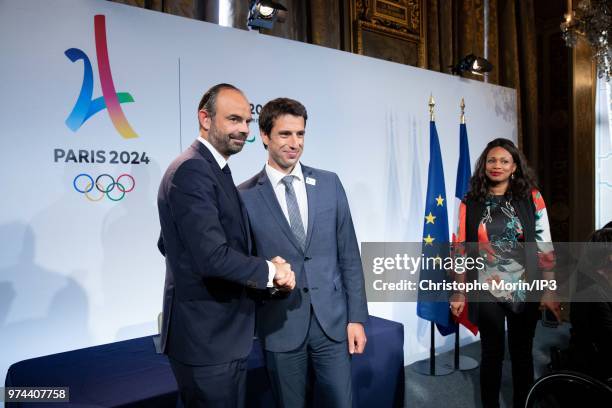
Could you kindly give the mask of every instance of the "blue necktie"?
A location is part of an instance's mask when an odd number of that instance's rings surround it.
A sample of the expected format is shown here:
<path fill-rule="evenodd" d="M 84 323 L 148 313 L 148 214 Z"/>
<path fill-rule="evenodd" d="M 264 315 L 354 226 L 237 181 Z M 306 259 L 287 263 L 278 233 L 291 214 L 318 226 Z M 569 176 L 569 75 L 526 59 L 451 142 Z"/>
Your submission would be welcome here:
<path fill-rule="evenodd" d="M 285 194 L 290 227 L 302 250 L 305 250 L 306 236 L 305 229 L 302 220 L 295 192 L 292 183 L 294 176 L 292 175 L 287 175 L 281 180 L 285 186 Z"/>

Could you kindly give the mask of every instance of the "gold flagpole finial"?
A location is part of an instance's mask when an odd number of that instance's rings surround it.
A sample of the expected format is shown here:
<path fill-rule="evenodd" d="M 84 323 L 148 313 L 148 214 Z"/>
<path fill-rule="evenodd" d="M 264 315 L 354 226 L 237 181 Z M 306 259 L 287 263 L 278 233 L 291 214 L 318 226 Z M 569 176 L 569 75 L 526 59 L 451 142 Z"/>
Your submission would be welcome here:
<path fill-rule="evenodd" d="M 460 116 L 461 122 L 459 123 L 464 124 L 465 124 L 465 105 L 464 98 L 462 97 L 460 105 L 461 111 L 461 118 Z"/>
<path fill-rule="evenodd" d="M 435 119 L 434 111 L 435 103 L 434 99 L 432 94 L 430 94 L 429 103 L 428 102 L 429 107 L 430 117 L 430 121 L 434 121 Z"/>

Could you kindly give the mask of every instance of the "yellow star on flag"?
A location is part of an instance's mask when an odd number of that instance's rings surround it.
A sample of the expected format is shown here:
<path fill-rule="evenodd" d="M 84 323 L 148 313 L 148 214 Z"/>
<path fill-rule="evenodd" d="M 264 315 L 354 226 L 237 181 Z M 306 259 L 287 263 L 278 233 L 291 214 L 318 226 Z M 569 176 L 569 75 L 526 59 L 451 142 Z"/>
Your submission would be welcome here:
<path fill-rule="evenodd" d="M 426 245 L 429 245 L 433 246 L 433 241 L 436 239 L 430 236 L 432 235 L 428 234 L 427 237 L 424 237 L 424 241 Z"/>
<path fill-rule="evenodd" d="M 443 206 L 444 198 L 439 194 L 440 195 L 436 198 L 437 206 Z"/>
<path fill-rule="evenodd" d="M 431 211 L 429 214 L 430 215 L 425 216 L 426 222 L 426 224 L 430 224 L 428 223 L 434 224 L 437 217 L 432 215 Z"/>

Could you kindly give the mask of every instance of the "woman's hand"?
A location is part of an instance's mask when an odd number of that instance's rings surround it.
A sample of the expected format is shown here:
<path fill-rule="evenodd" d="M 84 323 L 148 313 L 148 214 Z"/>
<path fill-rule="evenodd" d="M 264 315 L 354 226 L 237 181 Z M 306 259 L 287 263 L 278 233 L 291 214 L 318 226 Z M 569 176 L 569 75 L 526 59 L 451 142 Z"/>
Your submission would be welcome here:
<path fill-rule="evenodd" d="M 540 309 L 542 310 L 547 309 L 551 311 L 556 317 L 557 321 L 562 322 L 561 315 L 561 311 L 560 304 L 557 298 L 556 291 L 546 290 L 543 295 L 540 304 Z"/>
<path fill-rule="evenodd" d="M 450 302 L 450 306 L 451 312 L 455 317 L 459 317 L 463 311 L 465 306 L 465 294 L 461 293 L 456 293 L 451 296 Z"/>

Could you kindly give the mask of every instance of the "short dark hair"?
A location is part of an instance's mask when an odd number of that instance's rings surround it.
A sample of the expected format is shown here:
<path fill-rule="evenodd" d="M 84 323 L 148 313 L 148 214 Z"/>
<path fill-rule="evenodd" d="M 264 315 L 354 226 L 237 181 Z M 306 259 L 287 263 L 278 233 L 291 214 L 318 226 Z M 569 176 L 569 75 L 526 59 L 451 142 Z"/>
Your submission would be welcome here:
<path fill-rule="evenodd" d="M 237 91 L 241 93 L 243 92 L 236 87 L 230 84 L 224 83 L 219 84 L 215 85 L 206 91 L 202 97 L 198 106 L 198 112 L 201 110 L 205 110 L 209 113 L 211 117 L 214 117 L 216 113 L 216 103 L 217 97 L 220 92 L 225 89 L 229 89 Z"/>
<path fill-rule="evenodd" d="M 259 127 L 261 132 L 269 135 L 274 125 L 274 121 L 280 116 L 288 114 L 294 116 L 302 117 L 304 120 L 304 124 L 306 124 L 307 118 L 307 112 L 305 107 L 298 101 L 288 98 L 277 98 L 266 103 L 261 110 L 259 116 Z"/>

